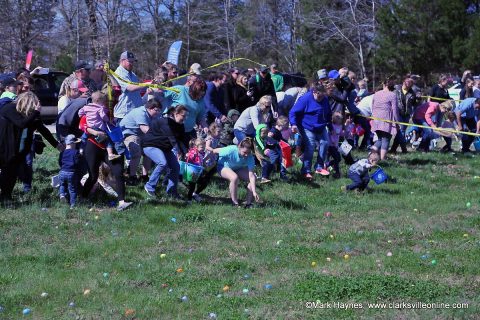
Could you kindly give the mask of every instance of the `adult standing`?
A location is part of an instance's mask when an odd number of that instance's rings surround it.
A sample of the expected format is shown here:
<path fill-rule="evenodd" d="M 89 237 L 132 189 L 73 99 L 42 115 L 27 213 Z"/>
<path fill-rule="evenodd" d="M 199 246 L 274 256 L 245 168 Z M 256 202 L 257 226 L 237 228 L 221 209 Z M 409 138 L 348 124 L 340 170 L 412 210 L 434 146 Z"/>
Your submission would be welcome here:
<path fill-rule="evenodd" d="M 84 106 L 91 102 L 91 99 L 87 96 L 87 92 L 81 80 L 74 80 L 70 85 L 71 97 L 70 101 L 60 113 L 57 118 L 56 125 L 56 134 L 58 139 L 63 142 L 66 136 L 70 134 L 74 134 L 77 138 L 81 136 L 82 132 L 78 127 L 80 120 L 78 115 L 78 111 Z"/>
<path fill-rule="evenodd" d="M 476 132 L 478 135 L 480 132 L 480 122 L 477 123 L 475 119 L 477 110 L 480 109 L 480 98 L 467 98 L 461 102 L 454 110 L 457 120 L 457 124 L 460 129 L 466 132 Z M 462 152 L 466 153 L 470 152 L 470 147 L 474 139 L 474 136 L 463 134 L 462 137 Z"/>
<path fill-rule="evenodd" d="M 399 110 L 399 121 L 407 123 L 409 122 L 416 104 L 416 95 L 412 88 L 413 86 L 413 80 L 408 77 L 403 80 L 402 86 L 396 86 L 395 92 L 397 99 L 398 106 Z M 407 153 L 407 144 L 405 136 L 406 125 L 399 125 L 399 131 L 395 137 L 391 148 L 390 152 L 395 153 L 399 145 L 401 147 L 402 153 Z"/>
<path fill-rule="evenodd" d="M 267 95 L 271 96 L 272 100 L 272 109 L 274 118 L 278 117 L 278 106 L 276 96 L 275 88 L 269 72 L 269 68 L 266 66 L 262 66 L 259 71 L 256 75 L 251 77 L 248 83 L 248 87 L 252 94 L 253 100 L 253 104 L 255 104 L 259 101 L 261 97 Z"/>
<path fill-rule="evenodd" d="M 206 121 L 206 111 L 204 98 L 206 91 L 206 85 L 205 81 L 196 78 L 189 86 L 177 86 L 171 87 L 180 91 L 179 93 L 168 90 L 164 91 L 165 97 L 171 99 L 172 102 L 171 107 L 175 107 L 181 105 L 187 108 L 187 113 L 183 123 L 188 140 L 195 138 L 197 135 L 195 129 L 195 124 L 204 129 L 204 133 L 208 131 L 208 127 Z"/>
<path fill-rule="evenodd" d="M 227 112 L 224 106 L 224 94 L 223 85 L 226 80 L 226 75 L 222 73 L 212 72 L 209 76 L 209 81 L 206 82 L 206 86 L 205 103 L 207 114 L 207 123 L 209 124 L 215 121 L 215 119 L 219 119 L 221 122 L 225 122 L 227 118 Z"/>
<path fill-rule="evenodd" d="M 239 69 L 235 67 L 229 69 L 228 73 L 229 77 L 228 78 L 224 84 L 224 104 L 227 111 L 227 112 L 232 109 L 236 109 L 237 106 L 235 105 L 234 94 L 234 89 L 236 85 L 237 81 L 238 76 L 239 77 L 240 73 Z"/>
<path fill-rule="evenodd" d="M 65 95 L 67 89 L 74 80 L 81 80 L 87 89 L 88 89 L 87 94 L 90 96 L 93 92 L 97 91 L 97 87 L 95 82 L 90 78 L 90 72 L 93 66 L 86 61 L 80 60 L 74 64 L 74 72 L 64 80 L 60 88 L 58 97 L 60 98 Z"/>
<path fill-rule="evenodd" d="M 138 84 L 139 80 L 133 71 L 134 65 L 137 61 L 133 53 L 125 50 L 120 57 L 120 63 L 115 72 L 120 78 L 115 78 L 117 80 L 121 88 L 121 92 L 118 102 L 114 108 L 114 116 L 119 123 L 125 116 L 126 114 L 133 109 L 143 105 L 140 91 L 146 87 L 127 83 L 121 80 L 121 79 Z"/>
<path fill-rule="evenodd" d="M 465 81 L 464 85 L 460 92 L 460 100 L 465 100 L 463 99 L 474 97 L 473 89 L 474 87 L 474 80 L 469 78 L 468 77 Z"/>
<path fill-rule="evenodd" d="M 392 121 L 398 121 L 399 116 L 398 101 L 395 92 L 395 85 L 393 80 L 388 79 L 384 81 L 382 90 L 376 92 L 373 97 L 372 110 L 372 117 Z M 380 159 L 384 160 L 386 156 L 391 138 L 397 133 L 397 125 L 392 123 L 374 119 L 372 127 L 372 131 L 376 133 L 378 139 L 371 148 L 380 152 Z"/>
<path fill-rule="evenodd" d="M 252 139 L 247 138 L 239 142 L 238 146 L 233 145 L 222 148 L 214 149 L 214 153 L 218 154 L 219 158 L 217 164 L 217 170 L 221 177 L 229 181 L 229 190 L 232 203 L 236 207 L 240 206 L 238 199 L 238 183 L 242 180 L 248 182 L 247 189 L 247 196 L 245 206 L 247 208 L 252 207 L 252 200 L 259 201 L 260 199 L 256 191 L 256 178 L 254 173 L 255 163 L 253 155 L 252 156 L 253 144 Z"/>
<path fill-rule="evenodd" d="M 232 108 L 235 109 L 241 113 L 247 108 L 252 105 L 252 93 L 248 91 L 247 84 L 248 86 L 248 80 L 246 76 L 240 73 L 237 78 L 236 82 L 233 88 L 233 103 Z"/>
<path fill-rule="evenodd" d="M 234 135 L 238 143 L 243 140 L 247 137 L 254 137 L 257 128 L 259 124 L 268 123 L 269 117 L 269 112 L 272 104 L 272 100 L 271 96 L 268 95 L 261 97 L 257 104 L 244 110 L 236 122 L 234 126 Z"/>
<path fill-rule="evenodd" d="M 127 185 L 136 185 L 138 181 L 137 178 L 137 170 L 142 154 L 141 139 L 148 131 L 152 121 L 156 117 L 161 114 L 162 110 L 161 103 L 155 99 L 151 99 L 143 106 L 132 110 L 121 120 L 120 125 L 124 138 L 124 143 L 130 155 L 129 172 L 129 177 L 127 181 Z M 150 161 L 144 155 L 143 159 L 142 176 L 144 181 L 148 175 L 148 170 L 150 167 Z"/>
<path fill-rule="evenodd" d="M 290 111 L 289 117 L 293 133 L 300 132 L 304 146 L 304 157 L 301 171 L 305 178 L 309 180 L 313 179 L 311 173 L 312 159 L 316 145 L 319 144 L 319 149 L 317 159 L 315 165 L 315 172 L 322 175 L 330 175 L 326 168 L 327 154 L 329 142 L 329 138 L 327 126 L 331 125 L 331 120 L 332 114 L 326 93 L 326 89 L 322 84 L 316 83 L 309 92 L 300 97 Z"/>
<path fill-rule="evenodd" d="M 55 139 L 47 128 L 42 123 L 40 117 L 40 112 L 41 108 L 40 103 L 36 95 L 31 92 L 26 92 L 18 96 L 16 103 L 9 103 L 0 109 L 0 190 L 1 188 L 0 197 L 3 201 L 11 199 L 12 193 L 17 177 L 17 172 L 24 163 L 26 155 L 30 152 L 33 141 L 34 131 L 38 131 L 43 137 L 47 139 L 52 146 L 57 148 L 59 151 L 63 151 L 64 146 Z"/>
<path fill-rule="evenodd" d="M 91 79 L 95 82 L 97 91 L 98 90 L 102 90 L 103 86 L 106 81 L 106 77 L 107 77 L 106 73 L 104 69 L 104 61 L 100 60 L 95 63 L 95 68 L 91 71 L 90 76 Z"/>
<path fill-rule="evenodd" d="M 443 74 L 439 76 L 439 79 L 438 83 L 433 86 L 431 92 L 431 96 L 430 101 L 435 102 L 441 103 L 444 101 L 449 100 L 451 99 L 447 90 L 448 78 L 447 76 Z"/>
<path fill-rule="evenodd" d="M 188 108 L 182 105 L 178 105 L 173 110 L 168 117 L 157 117 L 152 120 L 150 128 L 144 136 L 142 141 L 143 151 L 155 164 L 155 168 L 151 174 L 149 181 L 145 184 L 144 188 L 149 196 L 155 197 L 155 190 L 161 175 L 169 168 L 169 172 L 166 177 L 168 181 L 167 188 L 167 194 L 175 198 L 179 198 L 177 189 L 180 168 L 176 154 L 172 151 L 175 146 L 181 153 L 185 154 L 188 143 L 188 137 L 185 132 L 184 122 L 186 121 L 188 113 Z"/>
<path fill-rule="evenodd" d="M 106 133 L 102 131 L 98 131 L 91 128 L 84 127 L 84 131 L 88 136 L 84 151 L 84 155 L 88 170 L 89 175 L 84 185 L 82 195 L 86 199 L 90 194 L 92 189 L 98 180 L 100 164 L 104 162 L 110 169 L 115 181 L 114 189 L 117 194 L 117 198 L 118 202 L 117 211 L 122 211 L 128 208 L 133 202 L 125 202 L 125 183 L 123 175 L 123 156 L 110 161 L 108 155 L 105 143 L 100 143 L 96 140 L 105 141 L 106 139 Z"/>
<path fill-rule="evenodd" d="M 282 74 L 278 69 L 278 65 L 275 63 L 270 66 L 270 73 L 271 77 L 274 87 L 275 92 L 278 92 L 283 91 L 284 85 L 284 78 Z"/>

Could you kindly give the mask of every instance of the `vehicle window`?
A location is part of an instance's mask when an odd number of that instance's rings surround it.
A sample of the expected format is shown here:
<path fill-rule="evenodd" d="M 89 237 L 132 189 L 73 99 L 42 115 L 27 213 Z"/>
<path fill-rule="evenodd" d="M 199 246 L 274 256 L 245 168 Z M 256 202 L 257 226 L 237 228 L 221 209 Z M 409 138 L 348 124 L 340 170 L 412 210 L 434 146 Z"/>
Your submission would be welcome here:
<path fill-rule="evenodd" d="M 54 77 L 55 89 L 57 91 L 59 91 L 63 82 L 66 78 L 68 76 L 61 74 L 57 74 L 52 77 Z"/>
<path fill-rule="evenodd" d="M 34 86 L 36 91 L 44 90 L 48 90 L 49 89 L 49 85 L 48 81 L 42 78 L 34 78 Z"/>

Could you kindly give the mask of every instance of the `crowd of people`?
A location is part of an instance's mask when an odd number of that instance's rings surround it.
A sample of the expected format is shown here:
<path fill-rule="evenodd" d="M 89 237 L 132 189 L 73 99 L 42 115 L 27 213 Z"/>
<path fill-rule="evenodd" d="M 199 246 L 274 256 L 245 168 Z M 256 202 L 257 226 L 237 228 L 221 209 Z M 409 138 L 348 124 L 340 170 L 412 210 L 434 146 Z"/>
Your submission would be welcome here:
<path fill-rule="evenodd" d="M 126 201 L 125 187 L 142 184 L 148 197 L 158 197 L 158 188 L 165 187 L 165 196 L 182 199 L 178 189 L 179 182 L 186 185 L 186 200 L 200 202 L 215 173 L 228 182 L 231 201 L 234 206 L 240 206 L 238 190 L 241 180 L 247 183 L 247 196 L 244 206 L 249 207 L 260 198 L 256 187 L 257 183 L 271 183 L 278 171 L 280 182 L 290 181 L 292 173 L 286 170 L 296 162 L 301 163 L 301 178 L 311 182 L 315 175 L 341 178 L 341 159 L 349 166 L 346 174 L 352 181 L 344 190 L 365 190 L 368 186 L 370 169 L 386 158 L 387 153 L 410 152 L 408 146 L 423 152 L 430 152 L 435 139 L 442 136 L 446 142 L 441 152 L 452 151 L 452 140 L 458 136 L 450 131 L 438 131 L 440 127 L 476 133 L 480 132 L 477 111 L 480 107 L 480 85 L 467 70 L 462 79 L 461 102 L 451 101 L 446 88 L 449 79 L 442 75 L 427 99 L 416 85 L 419 76 L 406 75 L 399 85 L 394 78 L 384 79 L 381 87 L 369 93 L 366 79 L 357 81 L 355 73 L 345 67 L 335 70 L 319 69 L 312 78 L 298 86 L 286 82 L 277 64 L 244 70 L 234 67 L 225 72 L 213 71 L 206 72 L 195 62 L 183 77 L 179 77 L 179 68 L 168 61 L 158 68 L 149 83 L 163 85 L 146 87 L 133 71 L 137 61 L 133 52 L 125 51 L 121 55 L 114 77 L 106 72 L 102 61 L 93 66 L 85 61 L 78 61 L 74 67 L 75 71 L 61 84 L 55 138 L 40 119 L 41 105 L 32 88 L 31 71 L 21 69 L 16 77 L 3 81 L 0 99 L 0 194 L 2 202 L 10 200 L 18 177 L 23 183 L 25 192 L 30 192 L 33 173 L 32 161 L 43 147 L 42 136 L 59 151 L 59 173 L 58 177 L 59 199 L 74 208 L 79 197 L 88 200 L 99 185 L 117 198 L 119 212 L 133 203 Z M 462 152 L 469 152 L 474 136 L 462 135 Z M 355 149 L 369 150 L 366 159 L 356 159 L 352 154 Z M 190 166 L 201 168 L 194 180 L 187 177 Z M 114 91 L 114 101 L 107 99 L 108 84 Z"/>

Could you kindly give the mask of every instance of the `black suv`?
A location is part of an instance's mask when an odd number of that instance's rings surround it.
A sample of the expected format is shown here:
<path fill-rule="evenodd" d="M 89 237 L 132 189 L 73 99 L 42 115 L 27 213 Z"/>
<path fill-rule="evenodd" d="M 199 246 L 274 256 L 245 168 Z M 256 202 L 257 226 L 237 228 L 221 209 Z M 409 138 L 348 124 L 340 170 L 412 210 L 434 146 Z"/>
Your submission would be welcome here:
<path fill-rule="evenodd" d="M 56 71 L 51 71 L 47 74 L 35 75 L 32 76 L 34 83 L 33 91 L 38 97 L 42 106 L 41 115 L 43 121 L 48 124 L 55 122 L 58 112 L 58 95 L 61 85 L 65 78 L 69 76 L 67 73 Z M 15 77 L 15 73 L 0 74 L 0 81 L 10 78 Z"/>

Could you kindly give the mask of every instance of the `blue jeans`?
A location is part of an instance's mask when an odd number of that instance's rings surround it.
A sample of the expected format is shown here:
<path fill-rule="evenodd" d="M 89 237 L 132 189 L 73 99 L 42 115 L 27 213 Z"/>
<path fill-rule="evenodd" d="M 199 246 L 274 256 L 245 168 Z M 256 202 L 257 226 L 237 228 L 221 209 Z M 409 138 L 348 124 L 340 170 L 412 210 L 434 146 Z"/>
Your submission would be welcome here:
<path fill-rule="evenodd" d="M 67 193 L 66 190 L 66 186 L 67 186 L 70 199 L 70 205 L 73 206 L 76 204 L 77 190 L 77 177 L 75 173 L 76 172 L 70 172 L 61 170 L 59 174 L 60 183 L 59 194 L 61 196 L 66 197 Z"/>
<path fill-rule="evenodd" d="M 405 135 L 407 127 L 406 125 L 399 125 L 399 130 L 396 135 L 393 142 L 391 149 L 394 153 L 400 144 L 402 151 L 402 152 L 406 152 L 406 142 Z M 399 116 L 399 121 L 402 122 L 408 123 L 410 118 L 410 116 L 406 115 L 408 116 Z"/>
<path fill-rule="evenodd" d="M 161 149 L 153 147 L 145 147 L 143 150 L 145 155 L 149 157 L 156 166 L 151 174 L 148 182 L 146 183 L 145 187 L 149 192 L 154 192 L 159 180 L 161 175 L 168 169 L 170 169 L 166 177 L 168 181 L 167 184 L 167 193 L 173 195 L 177 196 L 177 188 L 179 176 L 180 167 L 177 159 L 173 151 L 162 151 Z"/>
<path fill-rule="evenodd" d="M 432 129 L 428 128 L 421 128 L 422 134 L 422 140 L 418 148 L 424 151 L 429 151 L 430 143 L 431 141 L 434 137 L 434 133 Z M 421 125 L 429 127 L 429 124 L 424 120 L 414 120 L 414 124 Z"/>
<path fill-rule="evenodd" d="M 239 143 L 247 137 L 247 135 L 243 132 L 237 129 L 234 129 L 234 135 L 237 140 L 237 143 Z"/>
<path fill-rule="evenodd" d="M 312 161 L 317 142 L 319 143 L 319 149 L 317 158 L 315 166 L 315 169 L 322 169 L 327 161 L 327 154 L 329 142 L 329 137 L 328 132 L 326 127 L 318 132 L 313 132 L 303 128 L 299 129 L 301 134 L 304 147 L 304 156 L 302 170 L 301 169 L 302 174 L 310 173 L 311 171 Z"/>
<path fill-rule="evenodd" d="M 282 165 L 282 156 L 281 149 L 278 147 L 270 151 L 269 156 L 270 161 L 262 160 L 262 178 L 266 178 L 268 179 L 276 163 L 280 168 L 280 175 L 281 177 L 285 177 L 287 176 L 287 172 L 286 168 Z"/>
<path fill-rule="evenodd" d="M 348 176 L 352 181 L 352 183 L 346 187 L 348 191 L 349 190 L 353 190 L 356 189 L 363 190 L 367 187 L 370 180 L 368 173 L 364 174 L 365 175 L 360 175 L 354 172 L 350 172 L 349 171 Z"/>

